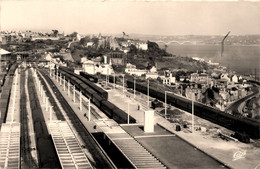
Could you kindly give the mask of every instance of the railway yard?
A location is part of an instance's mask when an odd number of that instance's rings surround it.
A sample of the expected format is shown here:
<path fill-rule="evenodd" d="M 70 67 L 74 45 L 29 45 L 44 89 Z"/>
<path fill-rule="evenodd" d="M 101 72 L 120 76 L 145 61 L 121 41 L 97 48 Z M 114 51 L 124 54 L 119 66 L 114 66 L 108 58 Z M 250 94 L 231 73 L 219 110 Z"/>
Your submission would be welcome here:
<path fill-rule="evenodd" d="M 168 101 L 171 106 L 168 109 L 168 117 L 163 108 L 154 110 L 154 132 L 144 132 L 145 119 L 144 112 L 151 110 L 148 100 L 158 99 L 163 102 L 164 94 L 148 89 L 151 93 L 149 98 L 146 94 L 147 88 L 133 86 L 133 82 L 127 81 L 127 86 L 112 83 L 108 83 L 109 91 L 100 84 L 92 81 L 86 76 L 78 75 L 72 72 L 67 68 L 52 69 L 40 68 L 35 63 L 28 66 L 22 66 L 14 63 L 6 73 L 4 82 L 1 87 L 0 110 L 0 168 L 157 168 L 236 168 L 240 169 L 249 168 L 256 169 L 260 168 L 260 124 L 250 121 L 231 118 L 211 109 L 201 108 L 199 104 L 195 103 L 195 128 L 193 132 L 190 122 L 184 125 L 179 120 L 192 121 L 191 105 L 180 98 L 176 99 L 175 96 L 169 96 Z M 247 144 L 229 136 L 235 133 L 235 128 L 240 132 L 246 132 L 251 138 Z M 204 109 L 213 115 L 210 117 L 205 115 Z M 180 114 L 177 119 L 174 115 L 177 110 Z M 137 91 L 131 93 L 131 88 Z"/>

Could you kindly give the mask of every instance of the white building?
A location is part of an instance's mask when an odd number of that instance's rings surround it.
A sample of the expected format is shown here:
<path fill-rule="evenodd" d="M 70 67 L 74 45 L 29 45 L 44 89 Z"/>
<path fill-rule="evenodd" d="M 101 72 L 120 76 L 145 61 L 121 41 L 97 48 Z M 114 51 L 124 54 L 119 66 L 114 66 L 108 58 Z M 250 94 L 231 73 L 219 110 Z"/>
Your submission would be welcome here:
<path fill-rule="evenodd" d="M 146 43 L 139 43 L 138 45 L 138 49 L 147 50 L 148 50 L 148 44 Z"/>
<path fill-rule="evenodd" d="M 153 79 L 157 79 L 159 76 L 157 70 L 155 66 L 153 66 L 150 70 L 150 71 L 146 73 L 146 79 L 150 78 Z"/>
<path fill-rule="evenodd" d="M 76 37 L 76 41 L 80 41 L 81 40 L 81 36 L 77 33 Z"/>
<path fill-rule="evenodd" d="M 96 70 L 97 68 L 95 64 L 94 65 L 94 61 L 90 60 L 85 60 L 82 65 L 83 71 L 88 73 L 89 74 L 96 74 Z"/>
<path fill-rule="evenodd" d="M 101 63 L 96 61 L 97 60 L 101 60 L 99 59 L 91 60 L 87 60 L 86 58 L 81 60 L 83 64 L 82 65 L 83 71 L 88 73 L 89 74 L 93 74 L 100 73 L 106 75 L 110 75 L 114 73 L 114 71 L 112 67 L 111 61 L 110 59 L 110 63 L 107 63 L 107 56 L 104 56 L 104 62 L 102 65 Z"/>
<path fill-rule="evenodd" d="M 159 77 L 162 79 L 163 84 L 165 84 L 169 86 L 172 84 L 176 83 L 176 76 L 175 78 L 172 74 L 172 72 L 168 71 L 164 71 L 164 75 Z"/>
<path fill-rule="evenodd" d="M 227 73 L 222 73 L 220 77 L 220 79 L 223 79 L 228 81 L 229 83 L 230 79 Z"/>
<path fill-rule="evenodd" d="M 235 83 L 238 83 L 238 79 L 237 75 L 234 75 L 231 77 L 231 81 Z"/>
<path fill-rule="evenodd" d="M 142 76 L 142 75 L 147 73 L 147 70 L 144 70 L 136 69 L 136 66 L 129 63 L 126 64 L 125 72 L 131 75 Z"/>
<path fill-rule="evenodd" d="M 202 58 L 196 57 L 192 57 L 192 59 L 202 62 L 206 61 Z"/>
<path fill-rule="evenodd" d="M 88 42 L 86 45 L 86 47 L 92 47 L 94 44 L 94 42 Z"/>

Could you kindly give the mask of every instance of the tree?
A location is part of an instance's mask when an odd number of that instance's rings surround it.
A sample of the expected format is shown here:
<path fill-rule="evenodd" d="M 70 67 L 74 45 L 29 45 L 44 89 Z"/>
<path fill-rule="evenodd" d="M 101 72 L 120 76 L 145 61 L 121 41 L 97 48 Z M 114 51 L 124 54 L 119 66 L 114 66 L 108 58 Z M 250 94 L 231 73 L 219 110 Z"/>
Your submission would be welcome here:
<path fill-rule="evenodd" d="M 57 36 L 59 32 L 58 30 L 52 30 L 54 36 L 57 37 Z"/>
<path fill-rule="evenodd" d="M 70 34 L 70 37 L 74 38 L 75 37 L 76 37 L 78 33 L 76 32 L 72 32 L 74 33 Z"/>
<path fill-rule="evenodd" d="M 83 37 L 85 38 L 81 38 L 79 42 L 80 45 L 86 45 L 88 41 L 89 43 L 90 39 L 89 37 Z"/>
<path fill-rule="evenodd" d="M 91 40 L 97 48 L 99 40 L 99 39 L 95 37 L 91 39 Z"/>

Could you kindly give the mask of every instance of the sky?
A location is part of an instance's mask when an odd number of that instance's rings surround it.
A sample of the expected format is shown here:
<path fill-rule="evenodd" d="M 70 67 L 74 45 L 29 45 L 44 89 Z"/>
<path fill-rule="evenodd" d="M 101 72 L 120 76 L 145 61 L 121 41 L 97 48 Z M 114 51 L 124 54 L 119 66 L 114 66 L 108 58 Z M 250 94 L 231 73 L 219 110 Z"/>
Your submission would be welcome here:
<path fill-rule="evenodd" d="M 126 32 L 128 34 L 168 35 L 223 35 L 230 31 L 233 35 L 254 34 L 260 34 L 260 2 L 207 2 L 153 1 L 123 1 L 116 0 L 112 1 L 90 0 L 1 0 L 0 22 L 1 30 L 22 30 L 45 31 L 50 31 L 56 29 L 67 34 L 75 31 L 84 34 L 95 34 L 99 33 L 110 34 Z"/>

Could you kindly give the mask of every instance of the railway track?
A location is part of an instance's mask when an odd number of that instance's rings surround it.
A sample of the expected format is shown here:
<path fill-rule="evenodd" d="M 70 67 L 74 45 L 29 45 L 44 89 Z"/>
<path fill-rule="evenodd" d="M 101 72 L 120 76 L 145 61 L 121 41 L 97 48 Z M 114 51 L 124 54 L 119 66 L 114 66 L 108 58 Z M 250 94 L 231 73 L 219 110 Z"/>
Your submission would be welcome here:
<path fill-rule="evenodd" d="M 30 106 L 32 111 L 32 115 L 34 130 L 36 138 L 36 145 L 38 153 L 39 168 L 61 168 L 59 160 L 53 143 L 50 137 L 43 114 L 38 97 L 36 91 L 35 85 L 33 79 L 31 70 L 29 71 L 28 82 L 29 96 L 30 102 Z"/>
<path fill-rule="evenodd" d="M 85 145 L 81 145 L 83 146 L 88 150 L 91 155 L 94 161 L 90 160 L 90 161 L 93 167 L 98 168 L 113 168 L 113 164 L 110 163 L 110 161 L 98 146 L 93 137 L 87 130 L 68 103 L 67 102 L 58 89 L 48 75 L 48 72 L 38 69 L 40 73 L 51 87 L 53 92 L 54 92 L 57 99 L 61 104 L 61 105 L 70 121 L 73 126 L 79 134 Z M 38 76 L 40 77 L 42 81 L 44 81 L 41 77 L 42 76 Z M 54 96 L 48 95 L 52 98 Z M 44 83 L 44 86 L 46 86 L 46 83 Z"/>
<path fill-rule="evenodd" d="M 21 133 L 24 133 L 22 134 L 21 135 L 21 147 L 20 145 L 21 151 L 21 168 L 38 168 L 38 166 L 34 160 L 31 153 L 31 142 L 30 140 L 28 116 L 26 104 L 25 99 L 26 101 L 25 86 L 26 82 L 25 77 L 26 79 L 25 72 L 26 71 L 21 71 L 21 83 L 20 87 L 21 91 L 20 108 L 21 129 Z"/>

